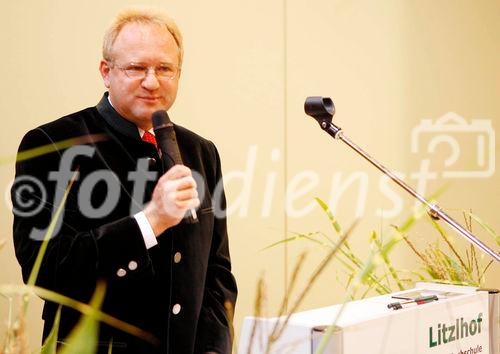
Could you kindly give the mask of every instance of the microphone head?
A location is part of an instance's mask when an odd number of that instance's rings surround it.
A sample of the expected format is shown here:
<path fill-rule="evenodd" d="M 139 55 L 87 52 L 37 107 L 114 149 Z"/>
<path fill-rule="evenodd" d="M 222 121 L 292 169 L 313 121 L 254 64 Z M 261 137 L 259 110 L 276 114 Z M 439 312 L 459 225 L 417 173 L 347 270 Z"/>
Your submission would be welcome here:
<path fill-rule="evenodd" d="M 155 130 L 159 128 L 161 128 L 165 126 L 172 125 L 172 123 L 166 111 L 164 110 L 158 110 L 160 111 L 155 111 L 152 115 L 152 120 L 153 126 Z"/>

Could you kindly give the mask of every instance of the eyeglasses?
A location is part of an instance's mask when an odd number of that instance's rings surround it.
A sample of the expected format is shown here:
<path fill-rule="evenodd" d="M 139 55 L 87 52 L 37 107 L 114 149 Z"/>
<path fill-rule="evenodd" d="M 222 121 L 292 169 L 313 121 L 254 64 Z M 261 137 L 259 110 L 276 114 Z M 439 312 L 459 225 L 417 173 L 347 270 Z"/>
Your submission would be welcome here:
<path fill-rule="evenodd" d="M 121 70 L 125 73 L 127 77 L 137 80 L 141 80 L 145 79 L 148 74 L 151 70 L 156 77 L 160 79 L 172 80 L 177 76 L 179 72 L 179 68 L 172 64 L 161 64 L 155 67 L 149 67 L 142 64 L 132 63 L 122 67 L 113 63 L 114 66 Z"/>

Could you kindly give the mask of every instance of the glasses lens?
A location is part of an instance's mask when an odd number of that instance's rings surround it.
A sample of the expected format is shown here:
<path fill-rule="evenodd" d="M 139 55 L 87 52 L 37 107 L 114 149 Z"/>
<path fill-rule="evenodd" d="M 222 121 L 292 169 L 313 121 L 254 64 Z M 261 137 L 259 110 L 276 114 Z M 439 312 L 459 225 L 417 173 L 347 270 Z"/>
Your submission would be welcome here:
<path fill-rule="evenodd" d="M 171 79 L 175 77 L 177 73 L 177 69 L 173 66 L 167 65 L 160 65 L 162 66 L 158 66 L 155 70 L 157 76 L 162 78 Z"/>
<path fill-rule="evenodd" d="M 145 77 L 148 69 L 144 66 L 136 65 L 130 64 L 132 65 L 127 66 L 124 70 L 127 76 L 134 79 L 140 79 Z"/>
<path fill-rule="evenodd" d="M 134 79 L 143 79 L 147 76 L 149 69 L 147 66 L 136 64 L 130 64 L 122 69 L 129 78 Z M 172 79 L 177 76 L 178 70 L 175 66 L 162 64 L 154 69 L 153 73 L 156 77 L 164 79 Z"/>

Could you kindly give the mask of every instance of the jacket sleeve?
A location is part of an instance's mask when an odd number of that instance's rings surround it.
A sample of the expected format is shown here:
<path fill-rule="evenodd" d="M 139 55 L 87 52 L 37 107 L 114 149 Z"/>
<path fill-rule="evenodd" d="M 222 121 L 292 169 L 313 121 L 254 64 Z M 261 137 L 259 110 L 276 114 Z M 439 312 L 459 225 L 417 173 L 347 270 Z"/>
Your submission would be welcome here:
<path fill-rule="evenodd" d="M 215 168 L 214 179 L 211 184 L 212 192 L 216 185 L 220 185 L 220 192 L 216 194 L 215 200 L 214 225 L 204 293 L 203 303 L 197 330 L 197 353 L 214 352 L 224 354 L 232 352 L 233 329 L 233 316 L 237 295 L 237 285 L 231 269 L 226 218 L 225 212 L 226 208 L 226 202 L 223 187 L 220 158 L 215 146 L 211 144 L 213 154 L 212 159 Z"/>
<path fill-rule="evenodd" d="M 137 223 L 133 217 L 125 217 L 114 220 L 97 220 L 91 223 L 84 220 L 78 207 L 78 187 L 81 182 L 77 179 L 71 188 L 48 244 L 36 281 L 37 285 L 53 290 L 81 301 L 88 301 L 95 287 L 96 279 L 101 278 L 117 279 L 117 271 L 121 268 L 127 269 L 127 265 L 132 260 L 136 261 L 138 268 L 130 277 L 140 278 L 151 274 L 152 268 L 150 259 Z M 58 183 L 55 177 L 61 167 L 61 158 L 68 149 L 61 149 L 43 129 L 39 128 L 27 133 L 20 144 L 16 166 L 16 177 L 11 190 L 14 218 L 13 233 L 16 256 L 22 268 L 23 280 L 27 282 L 49 225 L 55 216 L 55 211 L 63 201 L 56 197 L 62 195 L 61 189 L 66 190 L 68 184 Z M 70 173 L 78 169 L 78 163 L 84 160 L 76 155 Z"/>

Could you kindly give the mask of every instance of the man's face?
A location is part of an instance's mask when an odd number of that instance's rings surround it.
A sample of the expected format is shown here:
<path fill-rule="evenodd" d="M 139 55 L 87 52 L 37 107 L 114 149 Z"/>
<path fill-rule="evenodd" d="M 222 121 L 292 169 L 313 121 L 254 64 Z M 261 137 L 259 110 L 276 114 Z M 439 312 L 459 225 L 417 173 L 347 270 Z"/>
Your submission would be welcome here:
<path fill-rule="evenodd" d="M 179 66 L 179 50 L 173 37 L 168 30 L 155 25 L 149 25 L 133 23 L 125 25 L 118 35 L 113 45 L 112 56 L 112 62 L 101 60 L 100 69 L 105 85 L 109 91 L 109 96 L 112 104 L 119 114 L 142 129 L 147 130 L 152 127 L 151 117 L 153 112 L 160 110 L 167 110 L 171 107 L 175 100 L 178 88 L 179 73 L 174 79 L 161 78 L 150 69 L 144 79 L 134 79 L 127 76 L 124 70 L 120 69 L 128 67 L 132 63 L 147 67 L 157 67 L 164 64 Z"/>

